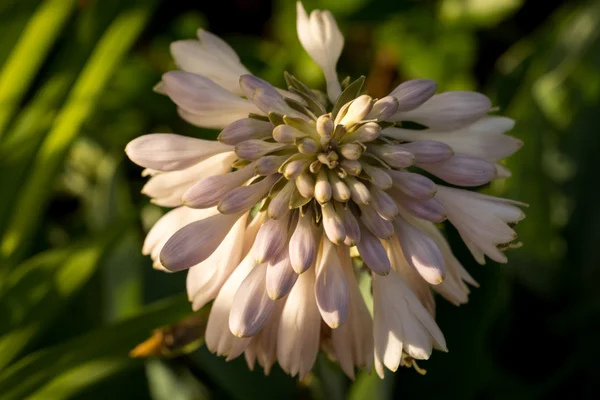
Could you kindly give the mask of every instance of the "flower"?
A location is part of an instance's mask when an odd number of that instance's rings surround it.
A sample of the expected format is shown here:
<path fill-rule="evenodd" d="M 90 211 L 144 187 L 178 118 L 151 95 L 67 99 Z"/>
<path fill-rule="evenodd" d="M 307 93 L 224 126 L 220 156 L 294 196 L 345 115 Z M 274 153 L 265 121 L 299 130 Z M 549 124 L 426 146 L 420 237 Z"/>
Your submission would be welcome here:
<path fill-rule="evenodd" d="M 130 141 L 125 152 L 151 176 L 143 191 L 158 205 L 175 208 L 163 216 L 149 232 L 142 251 L 152 256 L 155 268 L 173 272 L 188 269 L 187 290 L 195 311 L 213 300 L 205 337 L 208 348 L 230 360 L 244 354 L 251 369 L 258 361 L 267 374 L 276 361 L 288 374 L 304 377 L 311 370 L 320 347 L 338 362 L 347 375 L 354 378 L 355 368 L 375 368 L 379 375 L 430 357 L 433 348 L 446 351 L 445 339 L 434 319 L 434 290 L 457 306 L 468 301 L 469 285 L 477 285 L 453 254 L 437 223 L 450 220 L 477 261 L 483 264 L 486 256 L 497 262 L 507 262 L 503 251 L 515 245 L 514 225 L 523 218 L 522 203 L 481 194 L 458 187 L 477 187 L 511 174 L 499 161 L 520 149 L 522 142 L 504 134 L 514 126 L 511 119 L 490 115 L 492 104 L 484 94 L 462 91 L 436 93 L 436 83 L 425 78 L 404 82 L 380 100 L 362 93 L 364 77 L 344 86 L 337 79 L 336 64 L 345 42 L 330 12 L 314 11 L 308 16 L 299 1 L 296 27 L 301 44 L 324 72 L 328 94 L 313 90 L 287 73 L 288 90 L 278 89 L 252 74 L 242 65 L 236 53 L 224 41 L 201 29 L 197 41 L 174 42 L 171 49 L 179 70 L 166 73 L 157 89 L 175 101 L 182 117 L 197 126 L 222 129 L 217 142 L 167 134 L 150 134 Z M 359 281 L 370 285 L 372 292 L 359 290 Z"/>

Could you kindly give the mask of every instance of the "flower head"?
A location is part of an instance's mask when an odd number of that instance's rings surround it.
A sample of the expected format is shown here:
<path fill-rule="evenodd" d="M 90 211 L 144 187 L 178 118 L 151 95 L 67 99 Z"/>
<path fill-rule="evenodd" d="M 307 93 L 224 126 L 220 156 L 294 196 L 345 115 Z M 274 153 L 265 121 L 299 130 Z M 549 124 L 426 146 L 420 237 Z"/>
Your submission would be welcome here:
<path fill-rule="evenodd" d="M 171 271 L 188 270 L 187 291 L 195 310 L 214 300 L 206 332 L 206 344 L 211 350 L 232 360 L 244 353 L 251 368 L 256 361 L 268 372 L 276 361 L 288 374 L 304 376 L 312 369 L 319 348 L 325 348 L 351 378 L 356 367 L 375 368 L 381 377 L 385 366 L 392 371 L 429 357 L 433 348 L 446 351 L 445 339 L 435 322 L 432 289 L 455 304 L 466 303 L 469 291 L 466 284 L 477 285 L 454 256 L 436 224 L 448 219 L 455 227 L 478 262 L 484 263 L 486 257 L 506 263 L 504 252 L 517 237 L 512 228 L 523 216 L 519 203 L 466 190 L 510 174 L 498 162 L 518 150 L 522 142 L 504 134 L 513 127 L 512 119 L 490 115 L 491 101 L 480 93 L 458 91 L 436 94 L 436 83 L 425 79 L 404 82 L 380 100 L 363 93 L 363 77 L 342 87 L 335 69 L 344 41 L 330 12 L 314 10 L 309 17 L 298 2 L 298 35 L 303 46 L 323 71 L 327 82 L 327 94 L 311 89 L 293 76 L 286 73 L 287 90 L 278 89 L 248 72 L 228 44 L 205 31 L 199 31 L 199 41 L 174 42 L 172 52 L 181 71 L 166 72 L 158 88 L 176 103 L 182 117 L 194 125 L 222 129 L 217 142 L 166 134 L 151 134 L 133 140 L 126 148 L 128 156 L 152 175 L 143 190 L 158 206 L 175 207 L 150 230 L 143 251 L 152 256 L 156 268 Z M 357 282 L 368 278 L 372 286 L 371 313 Z M 417 122 L 423 129 L 410 129 Z"/>

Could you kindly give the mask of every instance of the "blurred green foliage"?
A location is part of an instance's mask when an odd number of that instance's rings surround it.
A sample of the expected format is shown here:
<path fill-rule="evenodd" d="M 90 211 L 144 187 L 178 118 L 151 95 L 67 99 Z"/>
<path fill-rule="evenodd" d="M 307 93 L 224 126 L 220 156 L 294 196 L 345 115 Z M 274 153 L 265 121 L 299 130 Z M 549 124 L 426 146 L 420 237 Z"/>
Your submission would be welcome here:
<path fill-rule="evenodd" d="M 518 228 L 524 248 L 511 252 L 509 265 L 476 266 L 451 226 L 446 230 L 457 255 L 482 286 L 473 291 L 470 303 L 458 309 L 440 300 L 437 318 L 451 349 L 420 365 L 429 371 L 425 377 L 406 369 L 382 380 L 363 372 L 351 383 L 337 366 L 321 355 L 311 377 L 299 383 L 277 369 L 267 378 L 260 370 L 250 372 L 242 359 L 227 363 L 202 348 L 148 361 L 129 358 L 129 351 L 152 335 L 153 328 L 178 323 L 191 313 L 184 292 L 184 275 L 154 272 L 140 250 L 145 231 L 163 213 L 139 193 L 143 182 L 138 169 L 124 158 L 123 148 L 130 139 L 148 132 L 171 132 L 213 138 L 217 132 L 195 128 L 180 120 L 170 100 L 151 91 L 162 73 L 174 67 L 167 47 L 174 40 L 194 37 L 196 28 L 205 26 L 230 42 L 252 72 L 281 86 L 286 69 L 313 86 L 323 86 L 322 74 L 302 50 L 295 33 L 295 3 L 290 0 L 224 0 L 217 3 L 146 0 L 6 0 L 0 3 L 0 328 L 0 399 L 133 398 L 160 400 L 223 399 L 388 399 L 412 396 L 422 398 L 554 398 L 568 392 L 572 398 L 597 398 L 599 371 L 595 341 L 600 323 L 600 297 L 596 285 L 600 278 L 600 210 L 597 205 L 600 140 L 600 5 L 599 1 L 451 0 L 427 1 L 401 0 L 305 0 L 305 7 L 331 9 L 347 39 L 339 67 L 342 76 L 366 75 L 368 91 L 381 97 L 402 80 L 421 77 L 437 79 L 441 90 L 462 89 L 479 90 L 491 96 L 502 112 L 518 121 L 512 134 L 524 140 L 527 145 L 507 162 L 514 177 L 484 189 L 489 192 L 529 202 L 528 217 Z"/>

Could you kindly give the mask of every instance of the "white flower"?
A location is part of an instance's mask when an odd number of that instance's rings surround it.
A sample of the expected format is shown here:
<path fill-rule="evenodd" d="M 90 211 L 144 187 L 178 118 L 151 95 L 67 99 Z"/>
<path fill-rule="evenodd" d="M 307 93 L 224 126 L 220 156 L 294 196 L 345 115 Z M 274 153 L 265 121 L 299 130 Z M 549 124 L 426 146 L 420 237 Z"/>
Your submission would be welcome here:
<path fill-rule="evenodd" d="M 492 105 L 486 96 L 472 92 L 435 93 L 437 84 L 425 79 L 404 82 L 380 100 L 361 93 L 363 80 L 355 81 L 342 91 L 335 69 L 344 41 L 329 11 L 313 11 L 309 17 L 298 2 L 298 35 L 302 44 L 326 75 L 328 99 L 287 73 L 288 91 L 278 89 L 250 74 L 227 43 L 202 30 L 198 41 L 175 42 L 171 48 L 177 63 L 183 70 L 166 73 L 158 89 L 170 96 L 185 119 L 201 127 L 223 128 L 216 142 L 168 134 L 151 134 L 135 139 L 125 148 L 129 157 L 152 176 L 142 191 L 158 205 L 176 208 L 165 215 L 149 232 L 142 252 L 151 255 L 156 269 L 171 271 L 189 269 L 186 290 L 195 310 L 213 300 L 205 337 L 209 349 L 230 359 L 244 354 L 251 369 L 257 361 L 268 373 L 276 361 L 289 375 L 307 376 L 321 347 L 338 361 L 347 375 L 354 378 L 355 368 L 376 368 L 378 375 L 429 357 L 433 348 L 446 351 L 445 339 L 434 321 L 434 290 L 456 305 L 468 302 L 468 285 L 477 285 L 454 256 L 444 236 L 435 225 L 447 219 L 454 225 L 477 261 L 483 263 L 486 257 L 506 263 L 504 252 L 516 238 L 513 226 L 524 217 L 520 203 L 443 185 L 440 181 L 463 187 L 479 186 L 509 174 L 498 162 L 520 149 L 521 141 L 503 134 L 514 126 L 511 119 L 488 115 Z M 372 316 L 358 285 L 359 278 L 371 280 L 373 296 Z M 423 124 L 426 129 L 410 130 L 403 120 Z M 351 254 L 358 256 L 364 267 L 357 270 Z"/>

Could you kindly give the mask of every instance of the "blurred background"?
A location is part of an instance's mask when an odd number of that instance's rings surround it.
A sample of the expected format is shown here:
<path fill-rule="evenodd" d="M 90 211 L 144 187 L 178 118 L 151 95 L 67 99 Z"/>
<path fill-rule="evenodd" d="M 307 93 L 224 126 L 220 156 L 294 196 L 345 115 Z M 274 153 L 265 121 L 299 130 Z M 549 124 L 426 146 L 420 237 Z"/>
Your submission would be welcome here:
<path fill-rule="evenodd" d="M 402 369 L 383 380 L 363 372 L 351 383 L 337 366 L 321 355 L 312 375 L 299 383 L 276 368 L 267 378 L 260 369 L 250 372 L 241 358 L 229 363 L 210 354 L 200 343 L 207 310 L 192 315 L 184 292 L 185 273 L 167 274 L 155 271 L 140 251 L 145 232 L 165 212 L 139 193 L 144 183 L 140 169 L 123 156 L 127 141 L 149 132 L 172 132 L 214 139 L 218 132 L 198 129 L 180 120 L 170 99 L 152 92 L 162 73 L 175 68 L 169 53 L 170 41 L 193 38 L 199 26 L 222 36 L 237 50 L 246 66 L 254 73 L 282 87 L 286 69 L 312 86 L 323 87 L 323 76 L 302 49 L 295 35 L 295 1 L 287 0 L 160 1 L 156 0 L 1 0 L 0 11 L 0 399 L 142 399 L 165 400 L 226 399 L 382 399 L 406 398 L 517 399 L 598 398 L 600 377 L 598 335 L 600 327 L 600 208 L 597 201 L 600 145 L 600 1 L 453 0 L 305 0 L 306 9 L 330 8 L 347 40 L 339 65 L 340 77 L 366 75 L 369 93 L 381 97 L 402 80 L 416 78 L 435 78 L 441 90 L 464 89 L 486 92 L 503 113 L 518 121 L 512 134 L 526 142 L 523 149 L 506 162 L 514 176 L 482 190 L 530 203 L 526 219 L 517 226 L 524 247 L 510 252 L 508 265 L 476 265 L 451 226 L 446 231 L 458 257 L 480 284 L 467 305 L 457 308 L 439 298 L 437 319 L 451 349 L 419 364 L 428 374 Z M 144 340 L 145 344 L 130 358 L 127 354 Z"/>

